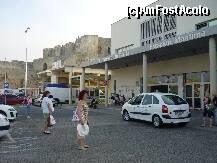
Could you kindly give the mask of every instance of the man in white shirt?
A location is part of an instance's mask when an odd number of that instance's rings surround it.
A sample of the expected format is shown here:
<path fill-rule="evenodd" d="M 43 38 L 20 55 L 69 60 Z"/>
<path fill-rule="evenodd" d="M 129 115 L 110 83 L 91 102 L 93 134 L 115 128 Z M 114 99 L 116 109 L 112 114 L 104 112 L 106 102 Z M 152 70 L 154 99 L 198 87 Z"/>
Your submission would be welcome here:
<path fill-rule="evenodd" d="M 47 97 L 51 94 L 50 93 L 49 91 L 45 91 L 43 94 L 41 107 L 43 112 L 44 122 L 44 128 L 43 133 L 48 134 L 52 134 L 50 133 L 52 132 L 48 131 L 48 127 L 50 127 L 50 115 L 52 111 L 52 101 Z"/>

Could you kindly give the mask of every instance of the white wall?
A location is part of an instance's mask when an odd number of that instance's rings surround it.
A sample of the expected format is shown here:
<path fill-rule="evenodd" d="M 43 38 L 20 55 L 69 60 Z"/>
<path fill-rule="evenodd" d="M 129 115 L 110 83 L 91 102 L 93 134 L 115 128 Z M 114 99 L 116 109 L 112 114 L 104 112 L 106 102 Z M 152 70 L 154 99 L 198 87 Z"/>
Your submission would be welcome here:
<path fill-rule="evenodd" d="M 202 54 L 200 55 L 192 56 L 175 59 L 164 61 L 157 62 L 148 64 L 148 76 L 156 76 L 165 75 L 178 74 L 194 72 L 209 71 L 209 55 L 207 54 Z M 114 80 L 116 80 L 116 88 L 117 88 L 116 92 L 119 93 L 119 90 L 121 90 L 121 94 L 125 94 L 127 98 L 131 97 L 131 90 L 134 90 L 135 94 L 139 93 L 140 86 L 136 85 L 136 82 L 139 82 L 141 77 L 142 77 L 142 65 L 138 65 L 140 66 L 126 67 L 128 68 L 116 69 L 112 70 L 112 75 L 111 82 L 112 80 L 111 87 L 111 92 L 114 92 L 113 87 L 114 89 Z"/>
<path fill-rule="evenodd" d="M 208 7 L 211 11 L 211 15 L 209 16 L 181 16 L 177 17 L 177 35 L 187 33 L 193 31 L 195 31 L 195 24 L 209 20 L 215 18 L 217 18 L 217 9 L 216 11 L 217 4 L 217 0 L 161 0 L 149 5 L 152 6 L 161 5 L 167 7 L 175 6 L 176 5 L 183 5 L 191 7 L 200 5 Z M 115 49 L 116 49 L 132 44 L 134 44 L 134 48 L 140 46 L 140 24 L 146 20 L 151 18 L 149 17 L 142 17 L 139 20 L 135 18 L 132 19 L 124 18 L 119 21 L 112 24 L 111 27 L 111 54 L 115 54 Z M 139 6 L 142 7 L 144 6 Z"/>
<path fill-rule="evenodd" d="M 51 77 L 51 84 L 54 84 L 58 83 L 58 76 L 54 74 L 52 74 Z"/>
<path fill-rule="evenodd" d="M 132 18 L 131 20 L 124 18 L 117 22 L 113 24 L 112 23 L 111 30 L 111 54 L 115 54 L 115 49 L 127 46 L 133 44 L 134 44 L 133 48 L 140 46 L 140 39 L 137 38 L 140 38 L 140 26 L 138 21 L 136 18 Z"/>

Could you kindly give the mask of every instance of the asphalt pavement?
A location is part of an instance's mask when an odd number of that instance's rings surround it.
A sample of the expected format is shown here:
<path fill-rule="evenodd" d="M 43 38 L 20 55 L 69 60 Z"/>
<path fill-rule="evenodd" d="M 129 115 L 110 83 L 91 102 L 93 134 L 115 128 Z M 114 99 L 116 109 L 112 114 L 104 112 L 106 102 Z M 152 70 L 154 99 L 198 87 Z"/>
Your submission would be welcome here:
<path fill-rule="evenodd" d="M 86 151 L 81 151 L 77 149 L 76 132 L 76 126 L 71 122 L 72 114 L 72 106 L 60 106 L 55 110 L 54 117 L 56 118 L 57 124 L 51 129 L 52 135 L 45 135 L 41 133 L 41 130 L 43 122 L 41 109 L 38 107 L 33 107 L 31 114 L 31 119 L 27 119 L 25 115 L 25 109 L 22 107 L 17 107 L 19 116 L 15 122 L 11 123 L 11 127 L 10 132 L 16 143 L 11 142 L 6 138 L 0 139 L 0 163 L 159 163 L 197 163 L 217 163 L 217 127 L 211 128 L 203 128 L 199 127 L 201 122 L 201 112 L 197 111 L 192 112 L 193 117 L 191 123 L 185 127 L 181 127 L 172 125 L 167 125 L 160 129 L 153 128 L 152 124 L 139 121 L 132 121 L 126 122 L 121 119 L 120 112 L 120 108 L 100 108 L 95 110 L 91 110 L 89 114 L 90 124 L 90 133 L 86 140 L 91 147 Z"/>

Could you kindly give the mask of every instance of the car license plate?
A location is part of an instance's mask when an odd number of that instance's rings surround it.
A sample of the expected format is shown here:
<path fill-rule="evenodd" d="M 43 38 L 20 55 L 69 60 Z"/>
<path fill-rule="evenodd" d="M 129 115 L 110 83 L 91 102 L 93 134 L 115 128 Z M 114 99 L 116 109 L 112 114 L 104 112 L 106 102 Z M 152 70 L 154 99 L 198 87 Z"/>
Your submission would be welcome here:
<path fill-rule="evenodd" d="M 183 113 L 183 111 L 179 112 L 175 112 L 175 115 L 179 116 L 178 117 L 182 115 Z"/>

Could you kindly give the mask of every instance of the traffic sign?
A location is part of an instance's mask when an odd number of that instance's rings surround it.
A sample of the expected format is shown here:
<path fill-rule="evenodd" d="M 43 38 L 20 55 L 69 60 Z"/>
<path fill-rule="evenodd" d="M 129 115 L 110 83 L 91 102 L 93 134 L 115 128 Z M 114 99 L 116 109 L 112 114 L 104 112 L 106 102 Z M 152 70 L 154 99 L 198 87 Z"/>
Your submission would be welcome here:
<path fill-rule="evenodd" d="M 9 89 L 9 84 L 10 83 L 6 82 L 4 84 L 4 89 Z"/>

